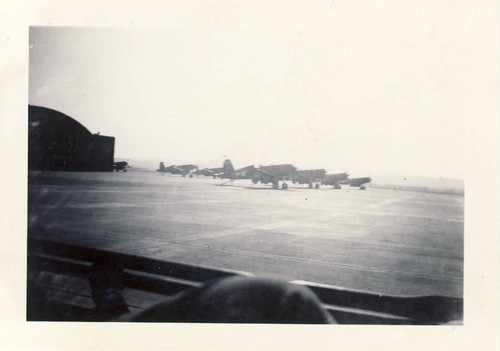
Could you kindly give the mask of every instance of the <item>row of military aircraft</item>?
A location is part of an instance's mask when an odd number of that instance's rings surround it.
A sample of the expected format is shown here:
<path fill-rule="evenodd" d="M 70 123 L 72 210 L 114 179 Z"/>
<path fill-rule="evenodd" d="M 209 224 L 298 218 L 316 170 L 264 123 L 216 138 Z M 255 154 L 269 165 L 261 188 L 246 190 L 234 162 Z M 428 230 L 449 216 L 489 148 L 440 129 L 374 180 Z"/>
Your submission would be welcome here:
<path fill-rule="evenodd" d="M 333 174 L 329 174 L 323 169 L 299 170 L 291 164 L 286 164 L 263 166 L 256 167 L 252 165 L 235 170 L 232 163 L 228 158 L 220 168 L 208 168 L 200 169 L 195 165 L 191 164 L 181 165 L 173 165 L 166 167 L 162 161 L 157 171 L 164 174 L 168 173 L 180 175 L 184 177 L 198 175 L 222 179 L 227 179 L 232 185 L 235 180 L 245 179 L 250 180 L 254 183 L 271 184 L 273 188 L 279 189 L 281 184 L 281 189 L 288 189 L 287 181 L 291 181 L 294 184 L 307 184 L 309 188 L 319 189 L 320 185 L 333 186 L 334 189 L 341 189 L 341 184 L 348 185 L 352 187 L 358 187 L 362 190 L 366 189 L 365 184 L 370 183 L 372 179 L 368 177 L 358 178 L 350 178 L 346 172 Z"/>

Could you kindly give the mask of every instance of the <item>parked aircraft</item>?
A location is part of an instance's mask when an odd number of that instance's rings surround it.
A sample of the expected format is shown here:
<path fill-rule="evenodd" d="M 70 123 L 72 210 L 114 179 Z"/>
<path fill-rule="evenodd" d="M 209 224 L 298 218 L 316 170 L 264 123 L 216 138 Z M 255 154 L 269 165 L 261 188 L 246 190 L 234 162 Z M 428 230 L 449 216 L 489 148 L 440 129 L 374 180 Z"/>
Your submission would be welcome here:
<path fill-rule="evenodd" d="M 192 177 L 194 171 L 198 170 L 198 166 L 190 164 L 184 165 L 173 165 L 166 167 L 165 166 L 163 162 L 160 162 L 159 169 L 156 171 L 163 173 L 179 174 L 183 176 L 189 175 L 189 177 Z"/>
<path fill-rule="evenodd" d="M 288 185 L 284 181 L 291 180 L 297 176 L 297 170 L 293 165 L 289 164 L 262 166 L 258 168 L 254 166 L 249 166 L 236 170 L 234 168 L 230 160 L 228 159 L 223 162 L 223 174 L 222 178 L 229 179 L 233 181 L 236 179 L 251 179 L 254 184 L 260 183 L 265 184 L 272 184 L 273 188 L 278 189 L 279 187 L 279 181 L 283 181 L 282 189 L 287 189 Z"/>
<path fill-rule="evenodd" d="M 157 172 L 161 172 L 165 173 L 165 168 L 166 168 L 163 162 L 160 162 L 159 167 L 159 169 L 157 169 Z"/>
<path fill-rule="evenodd" d="M 256 185 L 259 181 L 264 184 L 272 183 L 273 188 L 279 188 L 279 181 L 283 181 L 282 189 L 286 189 L 289 187 L 285 181 L 290 180 L 297 176 L 297 170 L 293 165 L 289 164 L 282 164 L 280 165 L 276 165 L 262 166 L 256 169 L 252 178 L 252 182 Z"/>
<path fill-rule="evenodd" d="M 333 185 L 333 189 L 341 189 L 340 183 L 348 178 L 348 174 L 345 172 L 341 173 L 333 174 L 326 174 L 322 182 L 322 184 L 327 185 Z"/>
<path fill-rule="evenodd" d="M 201 175 L 209 177 L 213 177 L 214 179 L 222 175 L 223 171 L 223 168 L 205 168 L 203 169 L 194 171 L 193 173 L 197 175 Z"/>
<path fill-rule="evenodd" d="M 320 184 L 324 179 L 326 174 L 326 170 L 322 169 L 313 169 L 311 170 L 301 170 L 297 171 L 297 176 L 292 179 L 292 183 L 308 184 L 309 188 L 313 188 L 313 182 L 315 188 L 318 189 Z"/>
<path fill-rule="evenodd" d="M 251 179 L 256 169 L 254 165 L 252 165 L 236 170 L 234 168 L 231 161 L 228 159 L 224 161 L 222 174 L 219 176 L 223 179 L 235 180 L 236 179 Z"/>
<path fill-rule="evenodd" d="M 353 178 L 349 179 L 349 185 L 352 187 L 360 187 L 360 190 L 364 190 L 367 188 L 363 185 L 371 182 L 371 178 L 367 177 L 363 177 L 361 178 Z"/>

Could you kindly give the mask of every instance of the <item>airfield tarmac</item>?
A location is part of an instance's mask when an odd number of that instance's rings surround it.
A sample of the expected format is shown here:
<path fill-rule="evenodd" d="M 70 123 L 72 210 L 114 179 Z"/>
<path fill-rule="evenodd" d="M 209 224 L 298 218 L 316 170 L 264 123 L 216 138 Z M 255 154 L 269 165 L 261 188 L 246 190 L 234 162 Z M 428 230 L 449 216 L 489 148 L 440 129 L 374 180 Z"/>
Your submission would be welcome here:
<path fill-rule="evenodd" d="M 117 173 L 29 172 L 28 217 L 29 235 L 41 236 L 62 242 L 174 261 L 249 272 L 261 276 L 272 276 L 292 280 L 300 280 L 388 294 L 407 295 L 440 295 L 463 297 L 464 196 L 366 188 L 364 192 L 352 187 L 339 190 L 323 187 L 318 190 L 291 184 L 289 190 L 275 190 L 260 184 L 251 186 L 249 181 L 235 181 L 233 186 L 220 186 L 223 181 L 203 177 L 185 178 L 154 173 L 129 171 Z"/>

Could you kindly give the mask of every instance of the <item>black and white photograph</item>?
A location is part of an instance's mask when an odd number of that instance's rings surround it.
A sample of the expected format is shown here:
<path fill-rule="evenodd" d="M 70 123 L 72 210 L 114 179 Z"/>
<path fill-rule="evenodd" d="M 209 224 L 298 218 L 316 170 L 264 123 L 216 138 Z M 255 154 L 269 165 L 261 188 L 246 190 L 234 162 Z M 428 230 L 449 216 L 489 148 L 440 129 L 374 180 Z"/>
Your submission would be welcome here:
<path fill-rule="evenodd" d="M 315 27 L 292 25 L 263 34 L 258 27 L 230 22 L 237 30 L 226 30 L 207 24 L 205 30 L 53 27 L 30 27 L 30 63 L 28 237 L 28 320 L 111 320 L 131 315 L 132 320 L 162 322 L 411 324 L 462 323 L 463 293 L 463 124 L 457 117 L 460 113 L 459 91 L 443 84 L 454 77 L 454 48 L 441 47 L 448 40 L 438 28 L 418 28 L 401 37 L 389 22 L 346 42 L 338 26 L 324 14 Z M 243 41 L 249 44 L 240 50 L 232 50 Z M 421 51 L 435 45 L 436 52 Z M 391 19 L 401 25 L 402 18 Z"/>
<path fill-rule="evenodd" d="M 496 193 L 496 174 L 470 164 L 471 154 L 480 163 L 486 156 L 473 142 L 486 139 L 468 126 L 473 98 L 470 74 L 474 57 L 465 9 L 449 1 L 361 3 L 333 0 L 314 2 L 197 1 L 187 5 L 174 2 L 147 11 L 150 21 L 132 11 L 123 21 L 72 21 L 56 16 L 53 21 L 31 21 L 25 28 L 26 99 L 24 107 L 24 178 L 25 182 L 24 253 L 25 314 L 17 316 L 30 326 L 108 327 L 145 328 L 247 327 L 272 328 L 293 325 L 338 333 L 344 325 L 370 331 L 383 326 L 401 341 L 401 326 L 424 327 L 431 333 L 459 330 L 478 319 L 463 309 L 475 303 L 467 289 L 467 282 L 480 282 L 490 275 L 475 264 L 471 275 L 466 268 L 478 256 L 499 264 L 497 241 L 479 255 L 469 255 L 467 244 L 474 240 L 472 216 L 480 212 L 473 186 Z M 498 301 L 486 293 L 483 299 L 498 307 Z M 433 344 L 427 349 L 448 349 L 445 345 Z M 486 200 L 492 210 L 499 203 Z"/>

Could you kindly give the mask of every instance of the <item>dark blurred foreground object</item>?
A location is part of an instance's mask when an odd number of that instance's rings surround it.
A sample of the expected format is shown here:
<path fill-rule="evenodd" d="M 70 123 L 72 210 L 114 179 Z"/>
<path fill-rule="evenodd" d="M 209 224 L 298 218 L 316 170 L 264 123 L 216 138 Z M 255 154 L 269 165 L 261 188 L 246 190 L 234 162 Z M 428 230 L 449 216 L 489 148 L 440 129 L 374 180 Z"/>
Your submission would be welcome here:
<path fill-rule="evenodd" d="M 28 143 L 28 170 L 51 171 L 90 171 L 109 172 L 113 171 L 114 148 L 115 138 L 92 133 L 76 120 L 60 112 L 48 108 L 30 105 L 28 110 L 29 120 Z"/>
<path fill-rule="evenodd" d="M 74 308 L 67 312 L 69 320 L 78 320 L 77 316 L 90 321 L 159 322 L 200 323 L 266 323 L 289 324 L 318 324 L 335 323 L 334 319 L 329 315 L 313 292 L 306 287 L 292 284 L 285 281 L 239 276 L 215 279 L 206 283 L 199 287 L 194 287 L 170 297 L 165 297 L 163 301 L 140 312 L 131 313 L 120 292 L 123 288 L 123 267 L 115 261 L 103 261 L 101 257 L 92 265 L 89 278 L 92 298 L 95 308 L 79 311 Z M 40 320 L 43 315 L 48 313 L 55 320 L 62 320 L 56 315 L 62 313 L 62 308 L 51 304 L 50 299 L 43 290 L 35 286 L 28 286 L 29 320 Z"/>
<path fill-rule="evenodd" d="M 200 288 L 193 288 L 188 291 L 183 292 L 136 315 L 123 319 L 123 321 L 152 322 L 224 323 L 264 323 L 287 324 L 316 324 L 335 323 L 334 319 L 323 309 L 319 300 L 308 288 L 277 280 L 262 279 L 237 276 L 238 277 L 223 278 L 205 284 Z"/>
<path fill-rule="evenodd" d="M 336 322 L 340 324 L 430 325 L 443 324 L 462 324 L 463 312 L 463 299 L 443 296 L 391 296 L 305 282 L 287 282 L 254 278 L 241 272 L 178 263 L 60 243 L 38 238 L 45 234 L 40 232 L 30 233 L 28 240 L 28 272 L 27 321 L 106 321 L 224 323 L 295 323 L 299 324 Z"/>
<path fill-rule="evenodd" d="M 92 269 L 88 280 L 90 284 L 92 296 L 95 306 L 95 315 L 104 320 L 115 318 L 115 317 L 129 312 L 128 306 L 119 291 L 123 289 L 123 266 L 119 263 L 115 261 L 108 261 L 102 257 L 98 257 L 100 258 L 92 265 Z"/>

